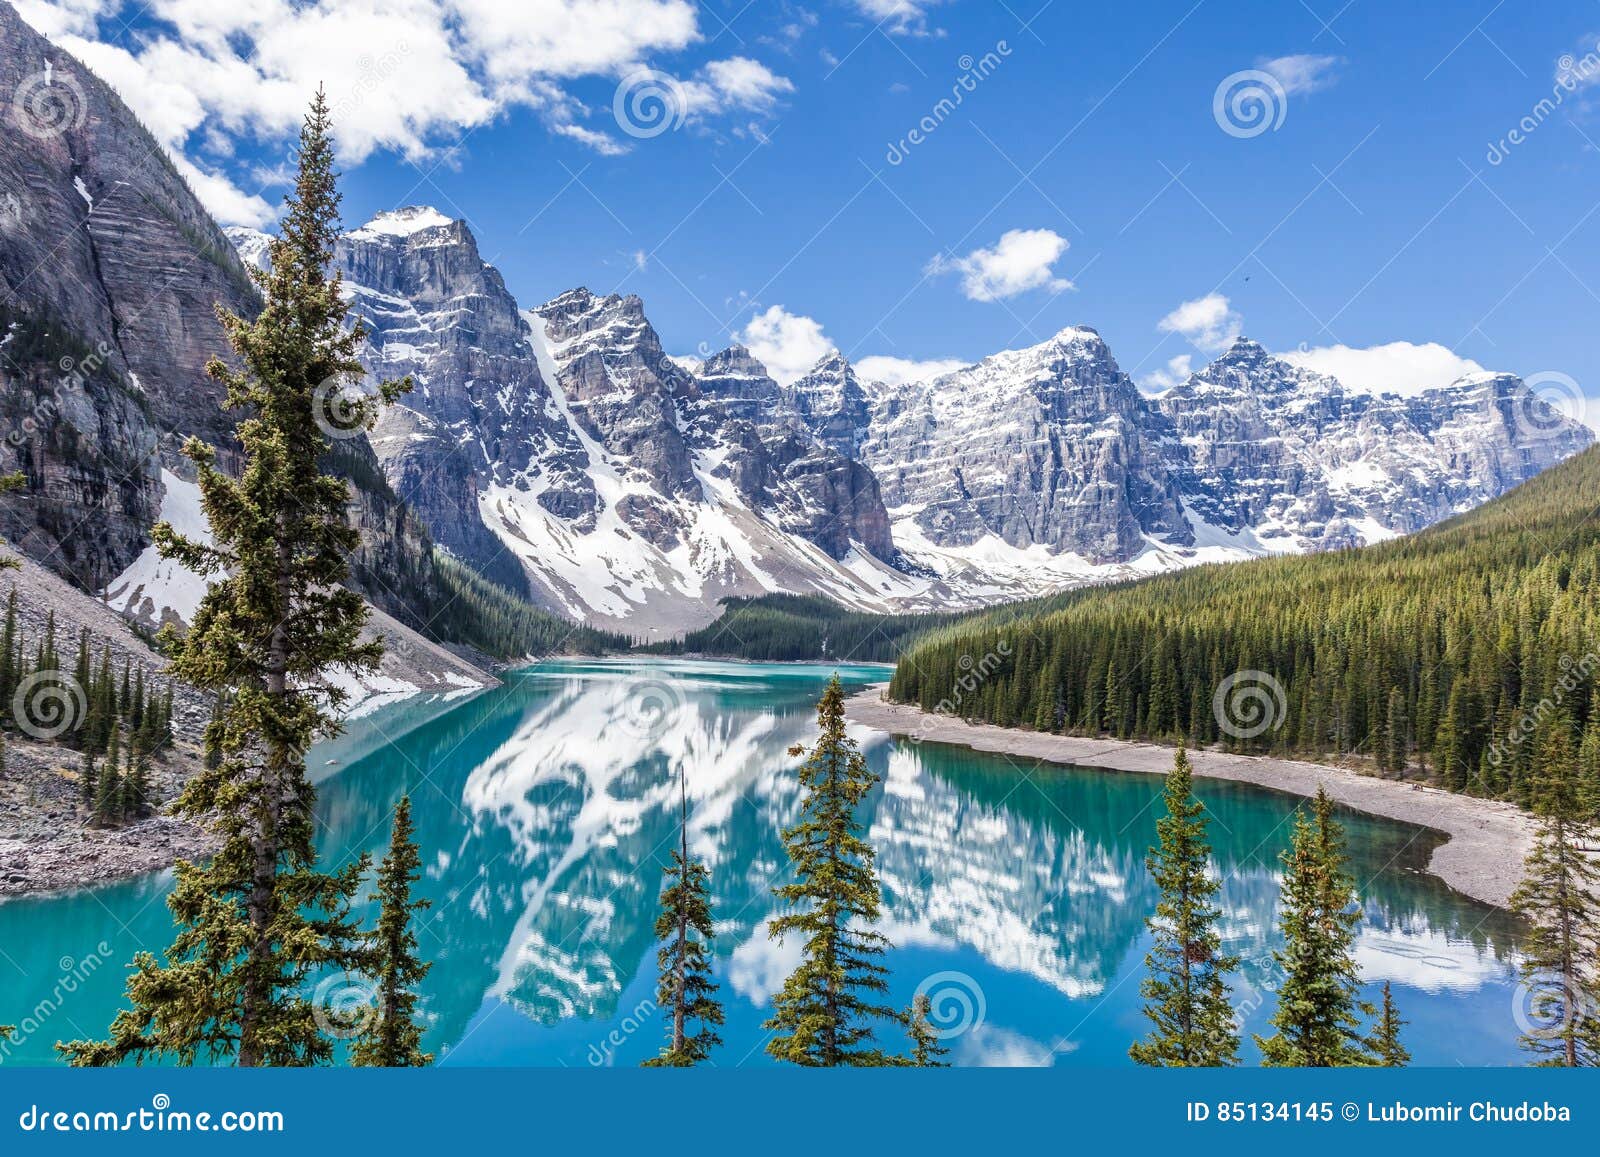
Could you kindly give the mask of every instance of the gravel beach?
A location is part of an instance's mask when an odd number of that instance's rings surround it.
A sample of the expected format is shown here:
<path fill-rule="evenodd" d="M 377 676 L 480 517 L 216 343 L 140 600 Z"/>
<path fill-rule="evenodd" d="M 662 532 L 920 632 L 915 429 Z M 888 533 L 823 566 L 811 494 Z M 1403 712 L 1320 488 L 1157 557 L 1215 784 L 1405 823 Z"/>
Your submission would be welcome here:
<path fill-rule="evenodd" d="M 1321 783 L 1337 803 L 1358 811 L 1435 830 L 1450 838 L 1433 852 L 1428 868 L 1453 888 L 1477 901 L 1504 908 L 1521 878 L 1523 862 L 1533 840 L 1534 821 L 1514 805 L 1473 798 L 1405 782 L 1380 779 L 1343 768 L 1300 761 L 1199 750 L 1190 753 L 1195 775 L 1248 783 L 1306 797 L 1313 796 Z M 1064 764 L 1127 772 L 1163 774 L 1170 770 L 1174 750 L 1166 746 L 1036 733 L 971 722 L 883 701 L 884 685 L 876 685 L 848 699 L 847 715 L 855 723 L 890 734 Z"/>

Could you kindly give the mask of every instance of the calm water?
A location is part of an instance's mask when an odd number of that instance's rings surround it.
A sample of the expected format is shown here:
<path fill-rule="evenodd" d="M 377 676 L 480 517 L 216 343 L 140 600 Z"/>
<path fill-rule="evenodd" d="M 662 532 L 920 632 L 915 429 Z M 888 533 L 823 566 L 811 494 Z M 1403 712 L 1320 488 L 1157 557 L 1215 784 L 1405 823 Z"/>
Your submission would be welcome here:
<path fill-rule="evenodd" d="M 426 868 L 423 952 L 436 962 L 424 990 L 428 1044 L 446 1064 L 632 1065 L 659 1048 L 664 1024 L 654 1009 L 653 925 L 662 862 L 677 834 L 677 774 L 688 772 L 691 847 L 711 865 L 719 930 L 717 960 L 728 1017 L 719 1064 L 766 1064 L 760 1021 L 795 952 L 767 939 L 772 886 L 786 875 L 779 831 L 797 812 L 789 745 L 809 739 L 826 668 L 721 664 L 558 663 L 514 675 L 506 687 L 454 704 L 411 704 L 376 714 L 318 757 L 323 851 L 335 860 L 386 846 L 390 809 L 403 792 L 413 797 Z M 925 985 L 954 1027 L 952 1060 L 965 1064 L 1126 1064 L 1126 1046 L 1143 1031 L 1137 992 L 1153 895 L 1142 864 L 1159 812 L 1159 778 L 1071 769 L 860 733 L 869 761 L 885 782 L 867 803 L 883 884 L 896 1005 Z M 1518 1064 L 1512 1008 L 1514 927 L 1504 915 L 1460 897 L 1420 870 L 1435 837 L 1404 826 L 1346 814 L 1367 916 L 1358 951 L 1369 984 L 1393 981 L 1417 1064 Z M 171 938 L 165 874 L 98 890 L 0 904 L 0 1020 L 18 1020 L 45 1001 L 44 1024 L 12 1050 L 7 1063 L 50 1063 L 54 1039 L 102 1033 L 120 1002 L 123 966 L 137 948 L 163 949 Z M 1246 959 L 1235 993 L 1250 1030 L 1270 1016 L 1278 852 L 1286 845 L 1294 800 L 1245 786 L 1200 782 L 1222 875 L 1228 946 Z M 842 670 L 852 684 L 883 678 L 882 668 Z"/>

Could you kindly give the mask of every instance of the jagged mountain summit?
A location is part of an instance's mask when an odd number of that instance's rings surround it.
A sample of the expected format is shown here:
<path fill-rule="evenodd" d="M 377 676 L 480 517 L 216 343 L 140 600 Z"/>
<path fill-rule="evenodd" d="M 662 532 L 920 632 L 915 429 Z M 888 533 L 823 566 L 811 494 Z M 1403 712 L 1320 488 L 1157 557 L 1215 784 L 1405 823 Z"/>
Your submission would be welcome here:
<path fill-rule="evenodd" d="M 1080 325 L 935 379 L 892 387 L 864 380 L 837 350 L 785 387 L 742 345 L 696 361 L 668 356 L 639 299 L 575 289 L 532 309 L 520 309 L 464 224 L 424 206 L 384 213 L 346 235 L 336 257 L 354 308 L 371 331 L 364 359 L 374 379 L 411 373 L 418 389 L 383 418 L 373 444 L 389 482 L 442 544 L 486 575 L 571 617 L 640 633 L 677 631 L 707 622 L 724 596 L 768 592 L 820 593 L 859 608 L 892 611 L 970 605 L 1212 561 L 1358 545 L 1414 531 L 1491 498 L 1589 444 L 1593 436 L 1504 375 L 1478 375 L 1413 399 L 1348 390 L 1334 379 L 1291 365 L 1244 338 L 1189 380 L 1153 399 L 1131 382 L 1097 331 Z M 260 260 L 261 236 L 233 231 L 245 260 Z"/>
<path fill-rule="evenodd" d="M 813 436 L 799 417 L 761 391 L 775 389 L 760 365 L 731 354 L 712 361 L 730 376 L 749 370 L 752 403 L 742 407 L 668 357 L 638 300 L 574 290 L 529 311 L 518 308 L 497 271 L 484 263 L 468 227 L 423 206 L 382 214 L 343 237 L 335 258 L 353 309 L 369 332 L 362 358 L 373 380 L 410 374 L 416 388 L 380 419 L 372 444 L 388 481 L 440 544 L 488 577 L 573 618 L 635 630 L 700 625 L 724 596 L 774 590 L 814 592 L 887 606 L 882 594 L 914 595 L 917 585 L 897 570 L 887 519 L 872 471 Z M 232 240 L 247 258 L 260 260 L 262 235 L 235 229 Z"/>

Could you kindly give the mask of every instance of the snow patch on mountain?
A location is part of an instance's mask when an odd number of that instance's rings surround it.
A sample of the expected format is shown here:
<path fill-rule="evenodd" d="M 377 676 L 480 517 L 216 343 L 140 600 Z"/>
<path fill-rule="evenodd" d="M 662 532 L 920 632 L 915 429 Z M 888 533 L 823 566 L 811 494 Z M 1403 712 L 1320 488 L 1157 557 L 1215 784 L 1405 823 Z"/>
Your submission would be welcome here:
<path fill-rule="evenodd" d="M 208 589 L 208 580 L 174 560 L 162 558 L 153 543 L 142 552 L 132 565 L 101 591 L 103 600 L 126 616 L 152 629 L 171 621 L 190 621 Z M 209 547 L 213 542 L 198 486 L 163 467 L 160 473 L 164 491 L 159 512 L 160 520 L 170 523 L 178 534 Z"/>

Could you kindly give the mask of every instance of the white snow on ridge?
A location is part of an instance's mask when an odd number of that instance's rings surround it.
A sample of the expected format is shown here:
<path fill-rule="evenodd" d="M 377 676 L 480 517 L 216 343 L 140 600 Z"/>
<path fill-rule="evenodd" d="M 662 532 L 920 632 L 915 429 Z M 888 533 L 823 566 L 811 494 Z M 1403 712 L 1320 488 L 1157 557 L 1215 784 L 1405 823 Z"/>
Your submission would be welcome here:
<path fill-rule="evenodd" d="M 412 207 L 379 213 L 351 235 L 360 239 L 371 239 L 382 236 L 402 238 L 410 236 L 425 229 L 451 225 L 453 220 L 432 207 Z"/>
<path fill-rule="evenodd" d="M 107 585 L 100 596 L 112 607 L 128 617 L 158 625 L 174 617 L 187 621 L 192 618 L 207 590 L 207 579 L 172 560 L 162 559 L 153 543 L 145 549 L 129 568 Z M 171 524 L 178 534 L 210 546 L 213 541 L 202 507 L 199 487 L 163 467 L 161 474 L 164 491 L 158 518 Z"/>

